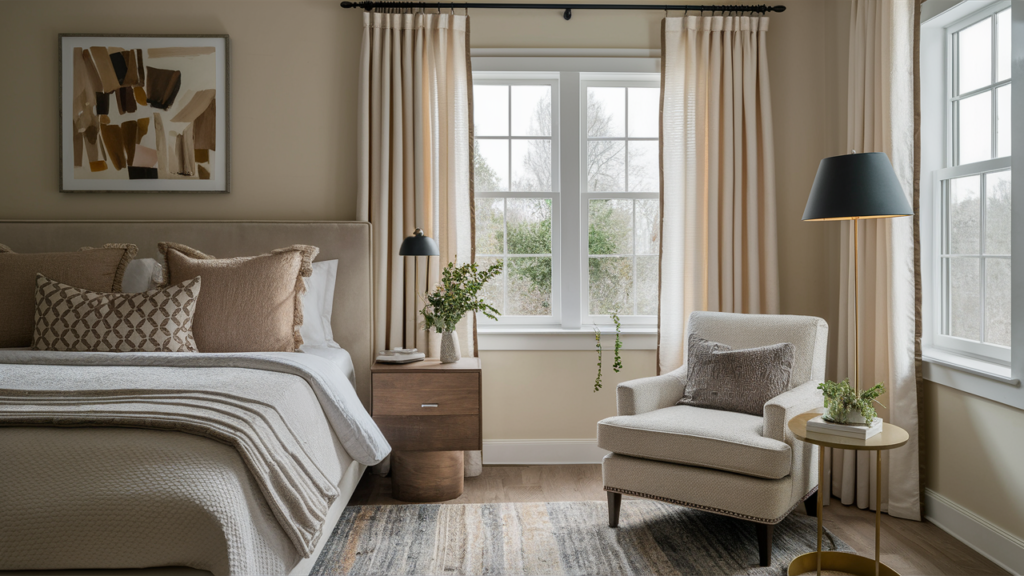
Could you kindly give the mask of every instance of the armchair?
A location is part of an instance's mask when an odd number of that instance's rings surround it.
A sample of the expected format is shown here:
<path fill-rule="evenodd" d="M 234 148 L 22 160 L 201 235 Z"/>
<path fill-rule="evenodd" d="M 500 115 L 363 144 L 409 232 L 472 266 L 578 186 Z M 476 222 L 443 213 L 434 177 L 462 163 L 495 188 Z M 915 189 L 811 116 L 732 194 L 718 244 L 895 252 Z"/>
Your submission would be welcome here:
<path fill-rule="evenodd" d="M 795 350 L 790 389 L 766 403 L 762 416 L 676 405 L 686 387 L 686 365 L 662 375 L 625 382 L 617 387 L 617 415 L 598 422 L 598 446 L 611 452 L 602 462 L 603 483 L 608 494 L 610 527 L 617 527 L 622 494 L 658 500 L 746 520 L 755 525 L 759 542 L 761 566 L 770 566 L 772 529 L 803 500 L 808 514 L 813 515 L 817 483 L 817 452 L 810 446 L 796 440 L 786 425 L 790 418 L 822 406 L 822 397 L 816 386 L 824 379 L 827 348 L 828 327 L 826 321 L 816 317 L 693 312 L 688 321 L 687 332 L 740 349 L 790 342 Z"/>

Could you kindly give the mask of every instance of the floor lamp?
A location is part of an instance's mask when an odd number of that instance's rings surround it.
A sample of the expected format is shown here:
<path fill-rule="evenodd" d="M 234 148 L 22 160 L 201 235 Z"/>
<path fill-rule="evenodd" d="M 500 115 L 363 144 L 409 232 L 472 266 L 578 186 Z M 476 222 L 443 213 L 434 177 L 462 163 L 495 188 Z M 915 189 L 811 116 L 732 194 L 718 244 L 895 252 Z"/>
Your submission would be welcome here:
<path fill-rule="evenodd" d="M 852 220 L 854 229 L 855 346 L 854 373 L 855 390 L 859 396 L 859 257 L 859 223 L 861 219 L 888 218 L 914 215 L 913 210 L 886 154 L 877 152 L 871 153 L 855 153 L 826 158 L 821 161 L 801 220 L 809 221 Z"/>

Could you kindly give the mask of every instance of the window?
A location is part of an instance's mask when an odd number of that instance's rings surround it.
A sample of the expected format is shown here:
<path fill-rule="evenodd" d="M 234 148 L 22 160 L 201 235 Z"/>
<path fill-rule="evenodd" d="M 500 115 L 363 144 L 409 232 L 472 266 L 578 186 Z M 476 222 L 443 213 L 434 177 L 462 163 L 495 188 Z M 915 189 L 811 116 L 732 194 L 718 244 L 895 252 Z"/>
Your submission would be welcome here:
<path fill-rule="evenodd" d="M 557 177 L 558 158 L 557 123 L 557 82 L 536 78 L 515 80 L 507 79 L 489 80 L 475 79 L 474 86 L 474 176 L 476 211 L 476 261 L 483 266 L 503 261 L 503 273 L 485 287 L 484 298 L 501 312 L 503 320 L 517 322 L 552 323 L 559 317 L 556 303 L 559 288 L 554 243 L 558 235 L 558 222 L 554 215 L 559 184 Z"/>
<path fill-rule="evenodd" d="M 581 71 L 504 72 L 489 70 L 474 73 L 474 178 L 476 210 L 476 261 L 482 265 L 504 262 L 503 274 L 485 288 L 484 298 L 503 314 L 496 323 L 480 316 L 480 325 L 531 326 L 574 330 L 594 324 L 606 325 L 616 312 L 624 325 L 656 327 L 658 283 L 659 211 L 659 94 L 657 74 L 592 73 Z"/>
<path fill-rule="evenodd" d="M 947 64 L 945 88 L 946 108 L 946 149 L 944 166 L 934 172 L 938 201 L 933 210 L 935 221 L 935 243 L 933 272 L 937 281 L 933 299 L 935 306 L 932 325 L 932 343 L 937 347 L 1006 364 L 1010 362 L 1011 326 L 1011 139 L 1010 10 L 1007 3 L 997 3 L 971 15 L 946 28 Z"/>
<path fill-rule="evenodd" d="M 658 261 L 660 228 L 659 209 L 659 90 L 656 83 L 611 81 L 585 81 L 582 92 L 584 117 L 582 141 L 586 142 L 582 172 L 587 258 L 585 308 L 593 322 L 614 313 L 635 320 L 656 315 L 658 310 Z"/>

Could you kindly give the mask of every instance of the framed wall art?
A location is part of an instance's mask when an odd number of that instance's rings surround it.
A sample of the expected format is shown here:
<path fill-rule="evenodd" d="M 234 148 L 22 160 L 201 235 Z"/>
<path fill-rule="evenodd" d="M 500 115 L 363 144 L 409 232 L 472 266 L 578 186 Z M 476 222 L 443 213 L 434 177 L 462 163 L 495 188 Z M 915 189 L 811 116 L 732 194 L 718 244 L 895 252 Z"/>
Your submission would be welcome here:
<path fill-rule="evenodd" d="M 125 193 L 225 193 L 229 192 L 228 87 L 228 35 L 208 35 L 156 36 L 61 34 L 59 38 L 60 70 L 60 191 L 71 193 L 118 192 Z"/>

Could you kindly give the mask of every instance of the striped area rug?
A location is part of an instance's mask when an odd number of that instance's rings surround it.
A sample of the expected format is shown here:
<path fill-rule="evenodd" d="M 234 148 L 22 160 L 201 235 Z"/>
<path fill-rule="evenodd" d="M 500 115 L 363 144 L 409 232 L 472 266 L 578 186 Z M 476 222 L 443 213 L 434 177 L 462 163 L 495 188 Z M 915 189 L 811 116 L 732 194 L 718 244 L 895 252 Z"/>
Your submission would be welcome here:
<path fill-rule="evenodd" d="M 773 565 L 766 568 L 758 566 L 758 549 L 754 526 L 742 521 L 656 501 L 623 500 L 618 528 L 607 527 L 607 505 L 603 502 L 518 503 L 491 504 L 436 504 L 389 506 L 354 506 L 346 509 L 312 571 L 311 575 L 563 575 L 761 574 L 784 575 L 791 559 L 816 547 L 816 519 L 793 514 L 774 528 Z M 853 550 L 834 536 L 826 533 L 822 549 Z"/>

